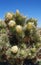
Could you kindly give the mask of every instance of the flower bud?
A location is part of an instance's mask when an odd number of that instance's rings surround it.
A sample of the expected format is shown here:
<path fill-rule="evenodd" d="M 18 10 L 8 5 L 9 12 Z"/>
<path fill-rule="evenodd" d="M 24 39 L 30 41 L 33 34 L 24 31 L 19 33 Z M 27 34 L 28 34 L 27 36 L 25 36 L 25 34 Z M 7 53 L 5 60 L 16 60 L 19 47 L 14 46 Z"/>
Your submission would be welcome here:
<path fill-rule="evenodd" d="M 21 25 L 17 25 L 16 28 L 16 32 L 18 33 L 22 33 L 22 26 Z"/>
<path fill-rule="evenodd" d="M 17 46 L 13 46 L 11 49 L 11 52 L 16 53 L 18 52 L 18 47 Z"/>
<path fill-rule="evenodd" d="M 10 20 L 12 21 L 9 21 L 8 25 L 10 26 L 8 27 L 13 27 L 17 24 L 16 23 L 14 20 Z"/>
<path fill-rule="evenodd" d="M 27 29 L 30 30 L 33 28 L 33 23 L 29 22 L 27 25 Z"/>
<path fill-rule="evenodd" d="M 33 52 L 36 52 L 36 48 L 34 47 L 35 48 L 31 48 L 32 53 Z"/>

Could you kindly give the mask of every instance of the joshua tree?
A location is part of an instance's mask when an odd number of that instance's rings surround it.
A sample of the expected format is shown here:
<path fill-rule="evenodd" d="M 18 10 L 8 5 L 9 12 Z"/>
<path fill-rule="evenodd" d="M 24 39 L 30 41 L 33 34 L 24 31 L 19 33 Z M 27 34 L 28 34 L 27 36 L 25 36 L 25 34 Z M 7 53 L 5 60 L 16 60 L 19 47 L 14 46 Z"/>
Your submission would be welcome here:
<path fill-rule="evenodd" d="M 30 59 L 31 59 L 33 63 L 36 63 L 37 62 L 39 58 L 41 58 L 40 52 L 39 52 L 41 49 L 40 50 L 41 44 L 41 40 L 39 34 L 37 30 L 37 20 L 33 18 L 31 18 L 27 19 L 27 17 L 21 14 L 19 14 L 21 13 L 17 10 L 15 14 L 10 12 L 6 13 L 5 18 L 3 22 L 0 20 L 0 61 L 8 61 L 13 65 L 23 65 L 26 58 L 27 60 Z M 4 23 L 4 24 L 3 25 L 3 23 Z"/>

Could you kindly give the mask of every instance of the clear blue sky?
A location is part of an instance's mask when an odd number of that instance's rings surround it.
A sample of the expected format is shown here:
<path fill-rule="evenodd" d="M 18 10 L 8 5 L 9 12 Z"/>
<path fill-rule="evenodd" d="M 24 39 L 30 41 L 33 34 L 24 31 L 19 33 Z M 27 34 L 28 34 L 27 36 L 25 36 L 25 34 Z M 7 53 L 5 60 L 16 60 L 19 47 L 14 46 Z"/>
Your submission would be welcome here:
<path fill-rule="evenodd" d="M 11 12 L 15 12 L 17 9 L 22 13 L 28 17 L 33 17 L 38 19 L 38 26 L 41 27 L 41 0 L 0 0 L 0 18 L 2 18 L 3 20 L 4 16 L 5 13 L 10 11 Z"/>

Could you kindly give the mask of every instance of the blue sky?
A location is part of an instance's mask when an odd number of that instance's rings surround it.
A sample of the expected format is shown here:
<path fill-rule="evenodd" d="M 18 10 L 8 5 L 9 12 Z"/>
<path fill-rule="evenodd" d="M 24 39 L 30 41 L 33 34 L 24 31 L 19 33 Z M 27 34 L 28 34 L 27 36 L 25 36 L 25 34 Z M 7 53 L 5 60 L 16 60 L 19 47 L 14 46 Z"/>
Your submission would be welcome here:
<path fill-rule="evenodd" d="M 0 18 L 3 19 L 6 12 L 16 12 L 17 9 L 23 14 L 27 16 L 28 18 L 32 17 L 38 19 L 38 26 L 41 27 L 41 0 L 0 0 Z"/>

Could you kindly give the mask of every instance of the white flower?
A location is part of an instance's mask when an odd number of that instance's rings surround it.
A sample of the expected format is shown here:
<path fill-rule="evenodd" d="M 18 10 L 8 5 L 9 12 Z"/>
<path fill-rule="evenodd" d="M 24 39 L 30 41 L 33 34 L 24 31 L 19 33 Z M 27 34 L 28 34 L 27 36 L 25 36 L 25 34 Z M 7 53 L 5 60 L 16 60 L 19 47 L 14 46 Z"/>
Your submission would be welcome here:
<path fill-rule="evenodd" d="M 16 32 L 18 33 L 22 33 L 22 26 L 21 25 L 17 25 L 16 28 Z"/>
<path fill-rule="evenodd" d="M 12 21 L 9 21 L 8 25 L 10 26 L 8 27 L 13 27 L 17 24 L 16 23 L 14 20 L 10 20 Z"/>
<path fill-rule="evenodd" d="M 6 18 L 10 20 L 11 18 L 12 20 L 13 14 L 9 12 L 6 14 Z"/>
<path fill-rule="evenodd" d="M 13 46 L 11 49 L 11 52 L 16 53 L 18 52 L 18 47 L 17 46 Z"/>

